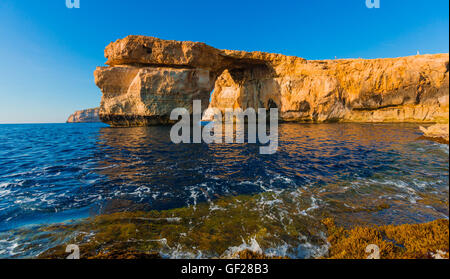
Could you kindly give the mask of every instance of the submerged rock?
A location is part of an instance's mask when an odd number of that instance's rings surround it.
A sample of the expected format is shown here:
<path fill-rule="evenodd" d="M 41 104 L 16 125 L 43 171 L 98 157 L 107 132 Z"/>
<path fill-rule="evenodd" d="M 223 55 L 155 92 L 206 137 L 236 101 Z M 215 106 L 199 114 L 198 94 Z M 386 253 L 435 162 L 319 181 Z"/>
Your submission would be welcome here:
<path fill-rule="evenodd" d="M 100 118 L 99 117 L 99 112 L 100 108 L 93 108 L 89 109 L 77 111 L 73 114 L 68 117 L 67 123 L 92 123 L 101 122 Z"/>
<path fill-rule="evenodd" d="M 424 137 L 441 143 L 449 144 L 449 124 L 436 124 L 427 128 L 421 127 L 420 126 L 420 130 L 424 133 Z"/>
<path fill-rule="evenodd" d="M 100 119 L 114 126 L 135 126 L 165 124 L 170 123 L 170 110 L 181 106 L 192 112 L 192 100 L 201 100 L 205 111 L 213 90 L 210 107 L 218 108 L 223 111 L 227 108 L 279 108 L 281 121 L 311 121 L 315 122 L 334 121 L 377 122 L 437 122 L 448 121 L 449 103 L 449 54 L 421 55 L 407 57 L 369 60 L 355 59 L 308 61 L 302 58 L 261 52 L 248 52 L 216 49 L 203 43 L 172 41 L 142 36 L 129 36 L 108 45 L 105 50 L 108 67 L 99 67 L 95 72 L 96 83 L 103 93 L 100 111 Z"/>

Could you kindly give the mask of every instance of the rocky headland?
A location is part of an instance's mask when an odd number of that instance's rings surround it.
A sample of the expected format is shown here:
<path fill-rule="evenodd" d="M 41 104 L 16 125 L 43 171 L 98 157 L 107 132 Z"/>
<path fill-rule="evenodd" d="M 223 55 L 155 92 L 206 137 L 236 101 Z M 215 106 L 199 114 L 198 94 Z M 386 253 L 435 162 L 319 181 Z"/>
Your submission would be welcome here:
<path fill-rule="evenodd" d="M 68 117 L 67 123 L 92 123 L 101 122 L 99 115 L 100 108 L 93 108 L 89 109 L 77 111 L 73 114 Z"/>
<path fill-rule="evenodd" d="M 129 36 L 106 46 L 107 67 L 97 67 L 94 80 L 103 93 L 99 115 L 102 121 L 115 126 L 134 126 L 168 124 L 171 110 L 180 106 L 192 111 L 192 100 L 201 100 L 203 111 L 209 106 L 223 111 L 227 108 L 279 108 L 280 121 L 313 122 L 437 122 L 448 123 L 449 105 L 449 54 L 421 55 L 397 58 L 375 59 L 350 59 L 310 61 L 297 57 L 271 53 L 219 50 L 203 43 L 161 40 L 153 37 Z"/>

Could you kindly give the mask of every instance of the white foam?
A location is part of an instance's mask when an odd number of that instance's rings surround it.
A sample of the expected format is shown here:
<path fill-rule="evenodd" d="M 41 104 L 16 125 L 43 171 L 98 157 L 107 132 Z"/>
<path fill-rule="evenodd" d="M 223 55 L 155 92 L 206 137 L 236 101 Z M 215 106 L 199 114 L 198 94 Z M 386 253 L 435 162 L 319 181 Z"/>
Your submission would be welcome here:
<path fill-rule="evenodd" d="M 0 188 L 5 188 L 13 184 L 9 183 L 5 182 L 6 183 L 0 183 Z"/>
<path fill-rule="evenodd" d="M 307 212 L 310 212 L 311 211 L 319 208 L 319 206 L 317 202 L 317 199 L 315 197 L 311 196 L 311 206 L 308 208 L 299 212 L 299 214 L 306 216 L 308 216 Z"/>
<path fill-rule="evenodd" d="M 224 209 L 213 203 L 210 203 L 210 207 L 209 208 L 210 212 L 218 210 L 224 210 Z"/>
<path fill-rule="evenodd" d="M 5 189 L 6 190 L 1 190 L 0 188 L 0 197 L 5 197 L 11 193 L 11 190 Z"/>
<path fill-rule="evenodd" d="M 236 253 L 243 251 L 248 250 L 252 252 L 262 254 L 263 252 L 259 244 L 256 239 L 256 237 L 253 237 L 248 244 L 244 239 L 242 239 L 243 243 L 241 245 L 237 246 L 229 247 L 224 253 L 221 257 L 222 258 L 229 258 L 233 257 Z"/>
<path fill-rule="evenodd" d="M 0 240 L 0 246 L 1 250 L 0 251 L 0 255 L 6 255 L 9 257 L 11 257 L 19 254 L 19 252 L 15 251 L 18 246 L 19 248 L 18 240 L 16 239 L 11 239 L 9 240 L 4 239 Z"/>

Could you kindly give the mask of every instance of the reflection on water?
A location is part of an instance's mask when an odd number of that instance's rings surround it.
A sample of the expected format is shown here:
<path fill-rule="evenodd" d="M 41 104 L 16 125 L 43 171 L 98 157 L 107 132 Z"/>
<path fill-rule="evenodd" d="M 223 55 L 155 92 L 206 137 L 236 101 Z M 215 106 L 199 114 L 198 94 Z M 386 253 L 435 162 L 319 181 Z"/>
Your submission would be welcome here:
<path fill-rule="evenodd" d="M 208 201 L 220 196 L 229 195 L 251 194 L 270 190 L 295 189 L 300 187 L 314 191 L 319 188 L 322 193 L 333 187 L 341 188 L 350 187 L 361 189 L 365 188 L 378 199 L 382 195 L 392 203 L 396 200 L 403 209 L 423 195 L 431 196 L 441 200 L 448 200 L 448 146 L 441 145 L 417 140 L 418 136 L 417 125 L 407 124 L 323 124 L 319 125 L 307 124 L 282 124 L 280 128 L 279 151 L 273 155 L 259 155 L 257 144 L 170 144 L 169 127 L 131 128 L 120 129 L 106 128 L 101 129 L 99 137 L 99 151 L 106 155 L 99 163 L 101 169 L 99 173 L 108 177 L 108 182 L 118 186 L 110 190 L 156 209 L 168 209 Z M 422 221 L 434 218 L 433 214 L 413 217 Z M 346 194 L 342 199 L 358 197 L 357 193 Z M 445 207 L 435 209 L 444 214 L 449 210 Z"/>
<path fill-rule="evenodd" d="M 297 213 L 319 220 L 325 215 L 335 217 L 339 223 L 346 225 L 364 222 L 380 224 L 415 223 L 448 217 L 449 162 L 448 146 L 417 139 L 420 135 L 417 124 L 280 124 L 278 153 L 271 155 L 260 155 L 258 144 L 172 144 L 169 137 L 170 127 L 111 128 L 96 124 L 82 126 L 66 125 L 2 126 L 0 136 L 0 231 L 5 231 L 29 224 L 51 223 L 98 214 L 122 211 L 163 210 L 201 204 L 205 202 L 213 203 L 222 197 L 256 194 L 270 192 L 283 202 L 273 202 L 265 206 L 298 207 Z M 0 234 L 0 257 L 11 254 L 11 247 L 2 247 Z M 303 198 L 288 205 L 291 200 L 284 196 L 297 193 Z"/>

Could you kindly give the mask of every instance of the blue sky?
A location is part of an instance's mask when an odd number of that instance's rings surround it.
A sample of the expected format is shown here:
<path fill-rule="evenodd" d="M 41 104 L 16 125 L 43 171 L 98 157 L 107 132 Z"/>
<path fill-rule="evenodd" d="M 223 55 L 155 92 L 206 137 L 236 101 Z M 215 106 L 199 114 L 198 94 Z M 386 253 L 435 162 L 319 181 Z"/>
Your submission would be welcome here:
<path fill-rule="evenodd" d="M 308 59 L 361 58 L 393 57 L 413 55 L 417 53 L 449 53 L 449 0 L 380 0 L 380 9 L 366 9 L 365 0 L 262 0 L 190 1 L 112 0 L 80 0 L 81 9 L 66 9 L 65 0 L 0 0 L 0 123 L 64 122 L 73 111 L 98 106 L 102 92 L 94 85 L 93 70 L 104 63 L 103 49 L 109 43 L 130 34 L 155 36 L 165 39 L 201 41 L 218 48 L 234 49 L 251 51 L 256 50 L 299 56 Z"/>

